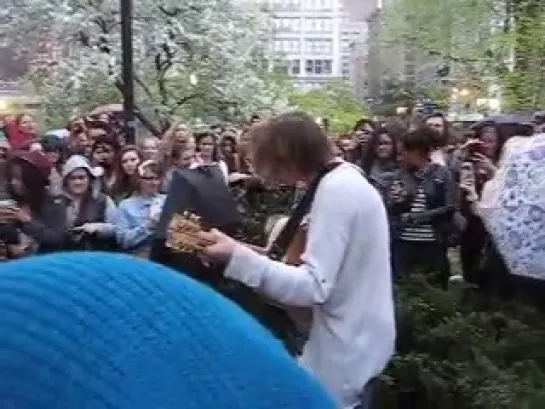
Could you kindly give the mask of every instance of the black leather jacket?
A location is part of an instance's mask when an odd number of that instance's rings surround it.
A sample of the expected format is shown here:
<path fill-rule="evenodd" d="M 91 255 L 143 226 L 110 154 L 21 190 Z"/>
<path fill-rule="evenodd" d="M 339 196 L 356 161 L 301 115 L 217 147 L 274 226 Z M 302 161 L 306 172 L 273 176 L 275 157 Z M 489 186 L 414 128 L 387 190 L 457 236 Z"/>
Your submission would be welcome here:
<path fill-rule="evenodd" d="M 390 184 L 386 198 L 386 203 L 390 218 L 393 239 L 398 238 L 403 228 L 409 223 L 414 225 L 423 224 L 432 224 L 439 240 L 444 240 L 452 229 L 452 221 L 456 205 L 456 188 L 451 173 L 448 168 L 431 162 L 424 170 L 416 173 L 401 169 L 395 172 Z M 425 194 L 428 210 L 418 214 L 411 214 L 409 222 L 402 221 L 401 215 L 409 213 L 414 199 L 420 186 L 422 186 Z M 393 201 L 390 193 L 394 183 L 400 183 L 404 192 L 403 199 L 400 203 Z"/>

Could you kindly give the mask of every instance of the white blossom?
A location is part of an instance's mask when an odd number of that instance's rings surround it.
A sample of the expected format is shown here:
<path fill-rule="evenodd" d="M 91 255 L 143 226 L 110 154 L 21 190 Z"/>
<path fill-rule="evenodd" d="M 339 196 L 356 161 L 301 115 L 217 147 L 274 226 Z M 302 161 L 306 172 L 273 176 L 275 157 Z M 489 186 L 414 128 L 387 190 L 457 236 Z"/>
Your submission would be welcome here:
<path fill-rule="evenodd" d="M 259 10 L 259 5 L 225 0 L 134 0 L 133 5 L 133 53 L 137 104 L 144 111 L 156 112 L 166 116 L 188 117 L 197 116 L 205 118 L 226 115 L 246 116 L 253 112 L 281 107 L 286 102 L 277 96 L 260 74 L 261 68 L 255 57 L 260 55 L 260 34 L 267 25 L 269 17 Z M 46 80 L 40 82 L 39 88 L 48 106 L 57 106 L 59 110 L 69 112 L 74 106 L 78 106 L 120 101 L 120 93 L 115 101 L 104 101 L 116 95 L 114 83 L 121 80 L 121 52 L 119 0 L 12 0 L 9 12 L 14 30 L 13 38 L 25 38 L 30 42 L 45 38 L 66 47 L 65 56 L 52 67 Z M 91 95 L 96 90 L 96 99 Z"/>

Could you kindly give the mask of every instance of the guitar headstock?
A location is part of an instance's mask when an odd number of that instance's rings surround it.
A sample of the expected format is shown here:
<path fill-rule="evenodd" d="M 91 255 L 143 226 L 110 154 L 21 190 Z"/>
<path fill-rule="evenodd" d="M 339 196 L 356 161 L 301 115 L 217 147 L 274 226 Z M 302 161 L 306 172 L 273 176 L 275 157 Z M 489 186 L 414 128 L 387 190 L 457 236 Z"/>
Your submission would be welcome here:
<path fill-rule="evenodd" d="M 177 252 L 192 252 L 199 251 L 208 246 L 215 243 L 209 240 L 204 240 L 199 237 L 199 233 L 204 231 L 201 222 L 200 217 L 189 212 L 185 212 L 182 214 L 174 214 L 167 231 L 167 235 L 166 246 Z"/>

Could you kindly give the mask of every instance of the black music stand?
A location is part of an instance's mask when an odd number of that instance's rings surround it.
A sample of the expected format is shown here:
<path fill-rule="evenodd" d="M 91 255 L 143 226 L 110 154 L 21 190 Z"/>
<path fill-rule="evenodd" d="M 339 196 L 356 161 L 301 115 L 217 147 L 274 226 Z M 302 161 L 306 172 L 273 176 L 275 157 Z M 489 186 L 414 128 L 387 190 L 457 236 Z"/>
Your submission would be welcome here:
<path fill-rule="evenodd" d="M 213 227 L 229 235 L 234 235 L 241 226 L 241 217 L 237 209 L 237 205 L 226 184 L 220 169 L 216 167 L 199 167 L 199 168 L 181 171 L 176 173 L 170 185 L 166 201 L 157 228 L 150 255 L 151 260 L 168 266 L 210 286 L 245 309 L 282 340 L 292 353 L 296 350 L 294 337 L 296 329 L 290 318 L 283 310 L 264 301 L 257 293 L 242 284 L 225 279 L 222 266 L 212 267 L 203 265 L 199 258 L 191 254 L 182 254 L 174 253 L 165 246 L 166 232 L 174 214 L 189 211 L 201 217 L 203 227 Z"/>
<path fill-rule="evenodd" d="M 166 232 L 174 214 L 181 214 L 186 211 L 193 213 L 201 217 L 203 227 L 210 228 L 216 228 L 229 235 L 235 235 L 241 224 L 241 217 L 237 210 L 237 206 L 226 184 L 219 168 L 210 166 L 203 166 L 194 169 L 190 169 L 176 172 L 171 182 L 164 207 L 157 227 L 151 250 L 150 259 L 185 273 L 198 280 L 215 286 L 222 275 L 220 271 L 203 265 L 198 258 L 191 254 L 175 254 L 165 246 Z"/>

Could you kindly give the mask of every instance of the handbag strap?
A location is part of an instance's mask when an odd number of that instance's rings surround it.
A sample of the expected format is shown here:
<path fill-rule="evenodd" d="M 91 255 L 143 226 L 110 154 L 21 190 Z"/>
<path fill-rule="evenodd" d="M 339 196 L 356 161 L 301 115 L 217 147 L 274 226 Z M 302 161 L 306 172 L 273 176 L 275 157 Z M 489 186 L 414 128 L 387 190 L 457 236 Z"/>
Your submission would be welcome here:
<path fill-rule="evenodd" d="M 297 204 L 286 224 L 276 239 L 271 246 L 267 254 L 272 259 L 278 261 L 282 259 L 294 238 L 304 218 L 309 212 L 319 184 L 323 177 L 342 163 L 343 162 L 332 162 L 324 167 L 313 180 L 309 185 L 305 193 L 301 199 Z"/>

